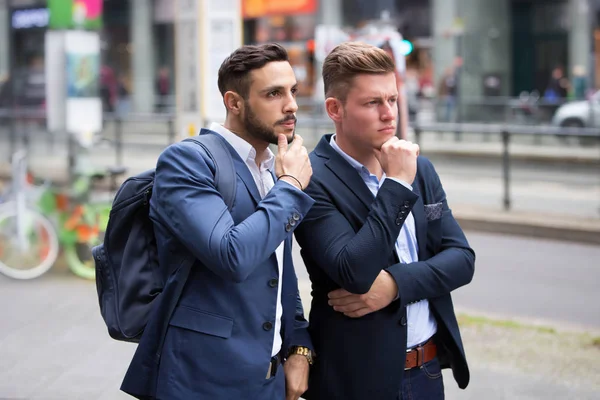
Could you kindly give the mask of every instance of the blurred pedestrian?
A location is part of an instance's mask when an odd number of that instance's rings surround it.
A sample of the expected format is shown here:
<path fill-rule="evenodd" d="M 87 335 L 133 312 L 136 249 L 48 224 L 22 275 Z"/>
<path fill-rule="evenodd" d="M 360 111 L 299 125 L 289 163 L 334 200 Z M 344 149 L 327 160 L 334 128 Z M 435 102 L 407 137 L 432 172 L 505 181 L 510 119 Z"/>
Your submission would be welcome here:
<path fill-rule="evenodd" d="M 572 95 L 575 100 L 582 100 L 586 98 L 587 87 L 587 83 L 586 72 L 584 67 L 580 65 L 577 65 L 573 67 Z"/>
<path fill-rule="evenodd" d="M 327 56 L 323 64 L 323 76 L 326 100 L 325 107 L 335 126 L 335 133 L 324 136 L 310 156 L 314 174 L 306 192 L 316 201 L 295 234 L 311 281 L 313 295 L 309 327 L 316 354 L 315 365 L 311 372 L 306 399 L 351 400 L 444 399 L 444 390 L 441 369 L 451 367 L 459 387 L 465 388 L 469 381 L 469 373 L 450 292 L 472 281 L 475 255 L 449 208 L 439 177 L 430 161 L 420 156 L 418 145 L 396 138 L 397 92 L 393 61 L 384 51 L 369 45 L 353 42 L 339 45 Z"/>
<path fill-rule="evenodd" d="M 157 78 L 156 79 L 156 92 L 158 96 L 157 112 L 164 112 L 168 110 L 170 93 L 171 93 L 171 85 L 170 72 L 168 67 L 164 66 L 159 69 Z"/>
<path fill-rule="evenodd" d="M 131 99 L 129 87 L 129 81 L 126 75 L 120 75 L 117 82 L 117 91 L 116 112 L 119 117 L 124 118 L 131 112 Z"/>
<path fill-rule="evenodd" d="M 406 74 L 405 84 L 406 88 L 407 104 L 409 117 L 411 121 L 415 121 L 420 108 L 419 104 L 420 92 L 420 88 L 418 72 L 416 69 L 407 69 Z"/>
<path fill-rule="evenodd" d="M 104 113 L 114 113 L 116 105 L 117 102 L 118 82 L 113 68 L 107 65 L 102 65 L 100 72 L 100 96 L 102 103 Z"/>
<path fill-rule="evenodd" d="M 445 71 L 440 82 L 440 88 L 438 92 L 444 107 L 443 122 L 454 122 L 455 120 L 456 99 L 458 82 L 457 79 L 457 75 L 454 67 L 450 66 Z"/>
<path fill-rule="evenodd" d="M 314 201 L 303 192 L 313 174 L 301 136 L 295 135 L 297 83 L 285 49 L 276 43 L 259 46 L 243 46 L 226 58 L 219 69 L 218 84 L 226 109 L 224 125 L 213 123 L 206 135 L 216 135 L 230 151 L 237 174 L 234 206 L 230 212 L 215 186 L 214 163 L 198 144 L 183 141 L 168 147 L 158 159 L 149 214 L 154 223 L 161 273 L 166 277 L 173 266 L 168 262 L 194 257 L 195 262 L 180 299 L 164 298 L 171 284 L 177 284 L 177 276 L 169 278 L 161 295 L 158 311 L 151 317 L 123 383 L 122 390 L 140 398 L 230 400 L 234 399 L 297 400 L 306 389 L 312 347 L 298 292 L 297 280 L 292 262 L 292 234 Z M 276 157 L 269 148 L 270 143 L 279 145 Z M 146 332 L 167 332 L 158 336 Z M 162 350 L 155 350 L 163 342 Z"/>
<path fill-rule="evenodd" d="M 559 103 L 566 99 L 568 92 L 569 83 L 567 79 L 564 75 L 563 67 L 557 66 L 553 70 L 545 91 L 544 92 L 544 99 L 549 102 Z"/>
<path fill-rule="evenodd" d="M 0 76 L 0 108 L 9 108 L 11 105 L 11 97 L 10 92 L 11 94 L 10 85 L 11 83 L 8 74 L 4 74 Z"/>

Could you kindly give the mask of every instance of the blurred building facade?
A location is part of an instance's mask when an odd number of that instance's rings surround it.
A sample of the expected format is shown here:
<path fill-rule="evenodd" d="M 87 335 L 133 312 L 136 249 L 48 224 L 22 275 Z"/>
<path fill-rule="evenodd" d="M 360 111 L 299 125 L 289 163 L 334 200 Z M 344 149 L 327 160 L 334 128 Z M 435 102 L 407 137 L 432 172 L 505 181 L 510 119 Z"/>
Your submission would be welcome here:
<path fill-rule="evenodd" d="M 524 91 L 544 92 L 556 67 L 562 68 L 566 77 L 572 80 L 575 67 L 582 67 L 591 87 L 600 83 L 600 0 L 313 0 L 291 1 L 265 0 L 242 0 L 245 43 L 281 42 L 288 48 L 291 60 L 299 80 L 302 95 L 311 97 L 318 75 L 313 56 L 315 27 L 320 24 L 357 28 L 366 21 L 378 19 L 385 13 L 390 16 L 403 36 L 413 42 L 414 49 L 407 59 L 407 66 L 417 72 L 421 83 L 429 84 L 437 93 L 449 70 L 459 71 L 456 82 L 461 98 L 496 95 L 515 96 Z M 124 93 L 130 92 L 134 111 L 149 112 L 156 109 L 157 97 L 173 92 L 174 72 L 174 0 L 105 0 L 102 32 L 102 64 L 112 69 Z M 46 0 L 0 0 L 0 78 L 11 70 L 25 67 L 44 56 L 44 35 L 49 21 Z"/>

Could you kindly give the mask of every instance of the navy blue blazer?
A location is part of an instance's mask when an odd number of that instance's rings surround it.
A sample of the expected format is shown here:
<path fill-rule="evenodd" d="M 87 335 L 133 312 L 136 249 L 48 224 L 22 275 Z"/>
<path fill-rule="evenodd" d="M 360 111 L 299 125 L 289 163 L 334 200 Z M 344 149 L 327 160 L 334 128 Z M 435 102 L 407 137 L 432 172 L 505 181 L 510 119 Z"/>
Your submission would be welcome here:
<path fill-rule="evenodd" d="M 228 143 L 237 174 L 236 195 L 231 214 L 215 186 L 214 164 L 201 147 L 193 143 L 181 142 L 168 147 L 158 159 L 150 215 L 153 221 L 163 279 L 167 282 L 147 326 L 122 384 L 122 390 L 139 398 L 182 399 L 249 399 L 262 398 L 260 393 L 265 383 L 273 346 L 278 282 L 278 268 L 275 250 L 285 240 L 281 301 L 283 308 L 282 324 L 283 352 L 293 345 L 312 347 L 298 293 L 298 287 L 291 254 L 291 235 L 314 202 L 310 197 L 285 182 L 277 182 L 271 191 L 262 199 L 246 164 Z M 169 274 L 190 252 L 197 259 L 177 304 L 173 300 L 174 283 L 184 278 L 178 273 Z M 166 336 L 160 335 L 167 323 Z"/>
<path fill-rule="evenodd" d="M 423 157 L 418 157 L 417 172 L 412 191 L 396 182 L 385 180 L 375 198 L 356 170 L 329 145 L 331 135 L 325 135 L 310 156 L 314 174 L 306 191 L 316 202 L 295 234 L 312 283 L 312 301 L 309 330 L 316 352 L 316 364 L 311 370 L 308 392 L 303 397 L 313 400 L 398 399 L 404 371 L 407 337 L 406 305 L 427 298 L 438 323 L 438 356 L 443 367 L 452 367 L 457 384 L 463 389 L 469 382 L 469 373 L 450 292 L 470 282 L 473 276 L 475 255 L 447 205 L 445 193 L 431 162 Z M 341 287 L 352 293 L 366 293 L 382 269 L 386 269 L 397 282 L 400 297 L 384 309 L 357 319 L 347 317 L 329 307 L 327 293 Z M 414 215 L 420 262 L 400 264 L 394 246 L 405 219 L 411 210 Z"/>

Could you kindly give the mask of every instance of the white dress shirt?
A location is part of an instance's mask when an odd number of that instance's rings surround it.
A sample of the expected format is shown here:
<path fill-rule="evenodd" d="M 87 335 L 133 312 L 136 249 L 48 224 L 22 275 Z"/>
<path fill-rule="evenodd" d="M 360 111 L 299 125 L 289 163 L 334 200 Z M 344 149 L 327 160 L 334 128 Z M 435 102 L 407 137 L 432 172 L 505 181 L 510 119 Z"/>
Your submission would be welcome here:
<path fill-rule="evenodd" d="M 269 171 L 273 169 L 275 161 L 275 156 L 269 148 L 266 149 L 266 156 L 259 166 L 256 163 L 256 150 L 247 142 L 221 125 L 216 123 L 212 123 L 209 129 L 221 135 L 235 150 L 248 167 L 252 175 L 256 185 L 262 198 L 264 198 L 274 185 L 273 175 Z M 284 241 L 278 247 L 275 252 L 277 260 L 279 277 L 278 282 L 276 313 L 274 335 L 274 339 L 272 351 L 272 357 L 280 352 L 282 344 L 281 329 L 281 319 L 283 311 L 281 301 L 282 274 L 283 266 Z"/>
<path fill-rule="evenodd" d="M 430 310 L 428 300 L 425 299 L 407 306 L 407 348 L 411 348 L 423 343 L 433 336 L 437 330 L 437 323 L 433 315 Z M 402 227 L 399 235 L 396 241 L 395 248 L 398 256 L 401 263 L 410 263 L 418 261 L 418 243 L 416 237 L 415 220 L 411 211 L 407 217 Z M 375 175 L 370 173 L 367 168 L 344 152 L 336 143 L 334 134 L 331 139 L 330 144 L 351 166 L 355 168 L 375 198 L 386 177 L 384 173 L 380 181 Z M 394 178 L 388 178 L 403 185 L 412 191 L 412 187 L 410 184 Z"/>

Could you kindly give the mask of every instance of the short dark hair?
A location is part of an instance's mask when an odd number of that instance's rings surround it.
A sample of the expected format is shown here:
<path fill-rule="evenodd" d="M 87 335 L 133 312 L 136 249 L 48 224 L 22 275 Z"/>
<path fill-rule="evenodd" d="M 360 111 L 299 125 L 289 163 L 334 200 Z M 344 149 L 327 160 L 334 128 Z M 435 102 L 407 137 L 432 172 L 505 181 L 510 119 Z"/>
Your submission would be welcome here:
<path fill-rule="evenodd" d="M 380 48 L 368 44 L 357 42 L 346 42 L 335 47 L 324 60 L 322 71 L 325 95 L 327 97 L 336 97 L 344 103 L 354 77 L 361 74 L 383 74 L 395 72 L 395 65 L 393 60 L 390 55 Z"/>
<path fill-rule="evenodd" d="M 249 93 L 250 83 L 249 74 L 252 70 L 261 68 L 270 62 L 283 61 L 289 61 L 288 55 L 286 49 L 277 43 L 270 43 L 259 45 L 245 45 L 237 49 L 229 56 L 224 60 L 219 69 L 218 76 L 218 87 L 220 92 L 223 96 L 228 91 L 233 91 L 240 94 L 245 100 Z"/>

